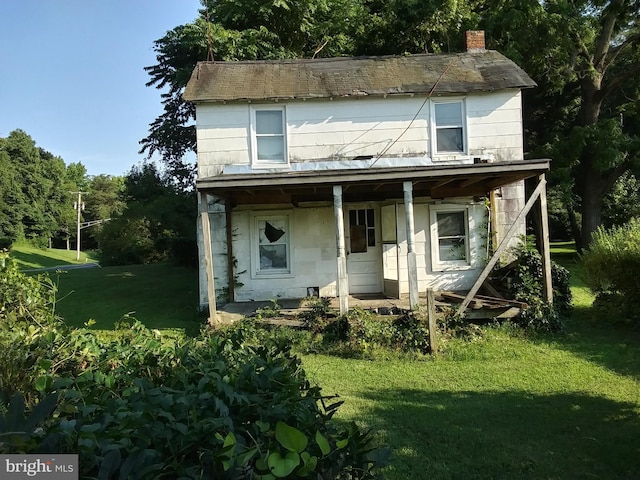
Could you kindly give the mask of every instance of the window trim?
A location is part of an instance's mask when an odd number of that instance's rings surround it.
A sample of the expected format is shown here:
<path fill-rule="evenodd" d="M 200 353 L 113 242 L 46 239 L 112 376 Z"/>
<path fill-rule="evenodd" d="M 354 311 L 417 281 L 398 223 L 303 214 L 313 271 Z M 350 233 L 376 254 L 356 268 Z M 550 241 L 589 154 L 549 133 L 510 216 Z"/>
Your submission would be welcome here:
<path fill-rule="evenodd" d="M 468 206 L 451 204 L 449 205 L 437 205 L 429 207 L 430 221 L 431 255 L 432 267 L 432 271 L 463 270 L 472 268 L 471 261 L 471 250 L 470 245 L 471 241 L 470 222 L 470 209 Z M 465 236 L 465 260 L 440 260 L 440 254 L 437 218 L 439 213 L 454 213 L 459 212 L 464 213 Z"/>
<path fill-rule="evenodd" d="M 288 132 L 286 116 L 286 109 L 284 105 L 258 105 L 250 107 L 250 133 L 251 155 L 251 162 L 253 167 L 258 168 L 280 168 L 289 166 L 288 145 Z M 260 135 L 256 132 L 257 119 L 256 116 L 259 111 L 280 111 L 282 114 L 282 133 L 284 157 L 283 161 L 267 161 L 258 159 L 258 151 L 257 140 Z"/>
<path fill-rule="evenodd" d="M 432 100 L 430 107 L 431 143 L 432 158 L 447 156 L 468 156 L 467 118 L 466 109 L 466 98 L 455 97 L 455 98 Z M 437 142 L 437 133 L 438 129 L 447 128 L 453 128 L 453 127 L 462 129 L 462 137 L 463 147 L 462 151 L 455 150 L 451 151 L 438 151 Z M 436 123 L 436 105 L 441 104 L 450 104 L 452 103 L 459 104 L 461 111 L 461 125 L 451 125 L 438 127 Z"/>
<path fill-rule="evenodd" d="M 292 223 L 292 213 L 289 211 L 264 211 L 251 214 L 250 232 L 251 252 L 251 277 L 254 279 L 264 279 L 287 278 L 294 277 L 293 264 L 293 246 Z M 273 220 L 285 220 L 288 231 L 285 232 L 287 239 L 287 263 L 288 267 L 285 269 L 277 269 L 261 271 L 260 267 L 259 238 L 259 222 Z"/>

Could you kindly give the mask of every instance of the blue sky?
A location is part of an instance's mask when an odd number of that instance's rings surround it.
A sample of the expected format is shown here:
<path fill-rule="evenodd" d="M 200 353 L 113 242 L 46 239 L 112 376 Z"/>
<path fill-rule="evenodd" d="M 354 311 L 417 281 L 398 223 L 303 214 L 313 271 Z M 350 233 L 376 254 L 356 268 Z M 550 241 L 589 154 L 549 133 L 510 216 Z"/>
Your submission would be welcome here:
<path fill-rule="evenodd" d="M 82 162 L 90 175 L 106 174 L 123 175 L 144 158 L 138 154 L 140 139 L 146 136 L 149 124 L 162 112 L 159 89 L 144 86 L 149 77 L 142 68 L 156 63 L 152 43 L 176 26 L 191 22 L 197 17 L 200 0 L 0 0 L 0 137 L 5 137 L 13 130 L 19 128 L 27 132 L 39 146 L 64 159 L 65 163 Z"/>

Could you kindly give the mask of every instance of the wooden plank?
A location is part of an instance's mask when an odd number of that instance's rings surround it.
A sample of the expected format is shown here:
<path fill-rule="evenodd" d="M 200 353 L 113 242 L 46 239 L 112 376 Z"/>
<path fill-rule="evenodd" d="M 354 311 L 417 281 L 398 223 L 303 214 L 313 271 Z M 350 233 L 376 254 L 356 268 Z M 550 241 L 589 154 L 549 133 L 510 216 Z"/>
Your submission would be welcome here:
<path fill-rule="evenodd" d="M 433 355 L 437 354 L 438 350 L 437 327 L 436 323 L 436 319 L 435 302 L 433 289 L 427 289 L 427 308 L 428 322 L 429 342 L 431 354 Z"/>
<path fill-rule="evenodd" d="M 506 234 L 497 250 L 489 261 L 472 287 L 456 314 L 460 316 L 462 315 L 473 298 L 477 293 L 479 289 L 508 246 L 509 242 L 516 232 L 520 222 L 524 219 L 535 203 L 540 195 L 542 190 L 546 189 L 546 181 L 543 176 L 540 176 L 538 185 L 532 194 L 522 210 L 517 217 Z"/>
<path fill-rule="evenodd" d="M 517 316 L 521 311 L 521 309 L 517 307 L 510 307 L 505 309 L 499 310 L 477 310 L 471 311 L 466 314 L 466 318 L 473 320 L 505 319 L 513 318 Z"/>
<path fill-rule="evenodd" d="M 539 212 L 540 216 L 540 236 L 542 245 L 538 246 L 541 250 L 543 273 L 543 299 L 551 305 L 553 302 L 553 291 L 551 265 L 550 251 L 549 232 L 547 205 L 546 188 L 543 188 L 540 194 L 540 208 Z M 539 180 L 541 183 L 546 184 L 545 174 L 544 173 L 539 176 Z"/>

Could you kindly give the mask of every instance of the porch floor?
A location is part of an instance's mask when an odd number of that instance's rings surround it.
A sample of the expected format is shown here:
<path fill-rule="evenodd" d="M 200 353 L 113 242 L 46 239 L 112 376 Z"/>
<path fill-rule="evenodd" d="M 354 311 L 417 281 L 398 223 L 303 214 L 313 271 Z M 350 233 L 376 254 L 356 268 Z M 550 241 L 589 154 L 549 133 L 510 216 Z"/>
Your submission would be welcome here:
<path fill-rule="evenodd" d="M 349 295 L 349 308 L 359 307 L 365 309 L 409 310 L 409 297 L 398 299 L 392 298 L 388 298 L 381 294 L 367 294 L 365 295 Z M 260 309 L 274 305 L 271 301 L 249 301 L 247 302 L 232 302 L 218 308 L 217 312 L 220 320 L 224 323 L 230 323 L 255 314 Z M 303 305 L 304 299 L 278 299 L 277 304 L 281 307 L 281 311 L 288 316 L 295 316 L 296 313 L 302 313 L 308 308 Z M 330 298 L 329 307 L 337 311 L 339 310 L 339 298 Z"/>

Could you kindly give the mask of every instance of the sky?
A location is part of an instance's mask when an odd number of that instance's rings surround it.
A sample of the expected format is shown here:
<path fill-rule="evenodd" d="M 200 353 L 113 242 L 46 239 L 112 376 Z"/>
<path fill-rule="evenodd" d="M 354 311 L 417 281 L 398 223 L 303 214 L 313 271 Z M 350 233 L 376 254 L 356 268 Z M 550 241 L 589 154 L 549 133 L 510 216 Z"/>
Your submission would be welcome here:
<path fill-rule="evenodd" d="M 144 155 L 139 154 L 139 141 L 147 135 L 149 125 L 162 111 L 160 90 L 145 85 L 149 78 L 143 67 L 156 64 L 153 42 L 175 27 L 196 20 L 200 6 L 200 0 L 0 0 L 0 137 L 7 137 L 12 130 L 21 129 L 31 136 L 38 146 L 63 159 L 66 164 L 81 162 L 87 169 L 88 175 L 126 175 L 132 166 L 144 161 Z"/>

